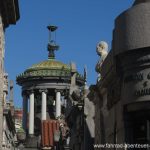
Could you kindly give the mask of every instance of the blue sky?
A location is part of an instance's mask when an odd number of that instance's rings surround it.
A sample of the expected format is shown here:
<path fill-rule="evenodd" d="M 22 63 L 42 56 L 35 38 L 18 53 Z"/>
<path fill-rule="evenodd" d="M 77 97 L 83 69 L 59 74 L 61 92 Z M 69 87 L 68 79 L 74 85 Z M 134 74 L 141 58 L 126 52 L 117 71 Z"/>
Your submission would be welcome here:
<path fill-rule="evenodd" d="M 83 69 L 86 64 L 88 71 L 88 84 L 95 84 L 97 75 L 95 71 L 95 65 L 98 59 L 95 49 L 96 45 L 99 41 L 104 40 L 109 43 L 109 50 L 111 47 L 112 35 L 112 31 L 114 27 L 114 19 L 123 11 L 132 6 L 133 0 L 67 0 L 43 0 L 45 1 L 37 0 L 19 0 L 20 13 L 20 19 L 15 26 L 11 26 L 6 29 L 6 37 L 5 68 L 9 75 L 9 79 L 14 80 L 14 93 L 15 105 L 22 106 L 21 88 L 16 83 L 16 76 L 24 71 L 33 64 L 35 64 L 48 58 L 47 46 L 48 38 L 48 32 L 46 26 L 50 24 L 56 25 L 59 27 L 57 33 L 57 42 L 60 46 L 60 50 L 56 52 L 56 59 L 68 64 L 72 61 L 76 63 L 78 71 L 83 74 Z"/>

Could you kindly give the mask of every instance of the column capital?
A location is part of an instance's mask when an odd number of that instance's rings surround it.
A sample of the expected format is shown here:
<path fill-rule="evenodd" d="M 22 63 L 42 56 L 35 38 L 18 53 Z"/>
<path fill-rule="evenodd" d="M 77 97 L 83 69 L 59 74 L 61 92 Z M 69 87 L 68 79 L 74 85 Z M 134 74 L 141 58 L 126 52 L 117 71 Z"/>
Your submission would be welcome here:
<path fill-rule="evenodd" d="M 62 95 L 63 91 L 64 90 L 59 89 L 55 89 L 55 92 L 60 92 Z"/>
<path fill-rule="evenodd" d="M 66 91 L 63 89 L 55 89 L 55 93 L 60 92 L 61 94 L 61 96 L 65 96 Z"/>
<path fill-rule="evenodd" d="M 48 93 L 48 90 L 46 89 L 39 89 L 39 90 L 40 93 L 45 92 L 43 93 Z"/>

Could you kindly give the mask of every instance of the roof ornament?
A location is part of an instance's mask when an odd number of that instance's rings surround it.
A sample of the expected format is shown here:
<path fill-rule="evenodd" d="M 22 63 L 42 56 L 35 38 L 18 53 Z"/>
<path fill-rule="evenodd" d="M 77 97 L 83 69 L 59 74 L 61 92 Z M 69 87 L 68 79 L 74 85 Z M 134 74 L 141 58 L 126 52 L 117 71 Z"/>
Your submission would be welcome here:
<path fill-rule="evenodd" d="M 59 49 L 59 47 L 56 43 L 56 31 L 58 27 L 56 26 L 49 25 L 48 27 L 47 25 L 47 27 L 49 31 L 49 39 L 47 48 L 48 48 L 49 53 L 48 58 L 51 59 L 55 59 L 55 55 L 54 51 Z M 54 35 L 53 33 L 54 31 Z"/>

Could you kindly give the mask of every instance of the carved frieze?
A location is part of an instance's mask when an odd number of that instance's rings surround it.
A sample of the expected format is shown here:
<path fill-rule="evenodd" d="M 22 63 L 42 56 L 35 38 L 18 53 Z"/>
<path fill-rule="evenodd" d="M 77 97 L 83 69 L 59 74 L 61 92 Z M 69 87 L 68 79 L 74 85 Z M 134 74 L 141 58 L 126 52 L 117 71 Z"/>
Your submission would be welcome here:
<path fill-rule="evenodd" d="M 125 77 L 124 81 L 125 83 L 134 81 L 138 82 L 139 80 L 139 82 L 143 80 L 143 73 L 134 73 L 132 74 L 131 74 Z"/>
<path fill-rule="evenodd" d="M 129 83 L 130 82 L 131 82 L 136 85 L 138 84 L 138 86 L 136 86 L 134 93 L 135 96 L 138 97 L 149 95 L 150 95 L 150 84 L 149 86 L 150 82 L 149 84 L 150 80 L 150 72 L 144 71 L 143 69 L 143 72 L 133 73 L 130 74 L 125 77 L 124 80 L 125 84 Z"/>

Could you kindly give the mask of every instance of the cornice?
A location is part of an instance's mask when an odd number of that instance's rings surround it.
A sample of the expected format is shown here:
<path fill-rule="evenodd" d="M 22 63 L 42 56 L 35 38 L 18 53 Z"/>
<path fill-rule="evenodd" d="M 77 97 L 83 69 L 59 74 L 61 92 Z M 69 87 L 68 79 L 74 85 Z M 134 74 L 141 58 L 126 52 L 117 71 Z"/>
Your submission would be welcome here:
<path fill-rule="evenodd" d="M 20 17 L 19 8 L 18 0 L 0 0 L 0 11 L 2 12 L 0 12 L 2 16 L 4 27 L 5 28 L 9 26 L 11 24 L 16 24 L 17 20 L 19 20 Z"/>

